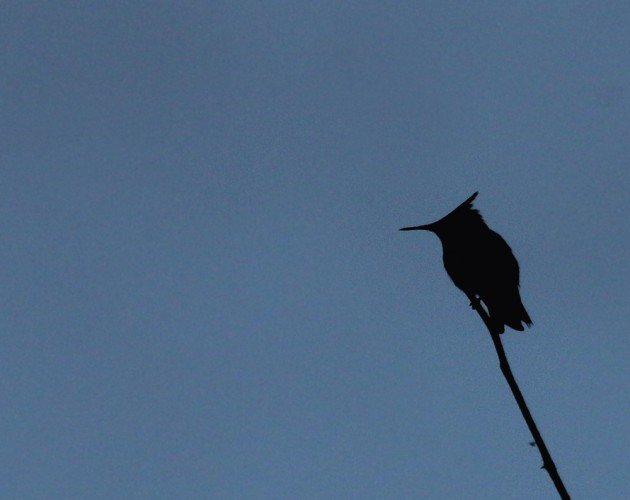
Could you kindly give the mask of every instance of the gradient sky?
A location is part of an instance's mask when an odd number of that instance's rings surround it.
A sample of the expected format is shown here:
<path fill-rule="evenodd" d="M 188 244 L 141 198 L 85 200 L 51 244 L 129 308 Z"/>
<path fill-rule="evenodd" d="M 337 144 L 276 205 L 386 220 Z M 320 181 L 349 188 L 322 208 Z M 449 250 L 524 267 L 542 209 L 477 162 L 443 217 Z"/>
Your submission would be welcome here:
<path fill-rule="evenodd" d="M 575 498 L 630 498 L 629 247 L 630 85 L 630 4 L 626 1 L 560 2 L 436 2 L 286 2 L 4 2 L 0 8 L 0 321 L 2 336 L 0 352 L 0 497 L 5 498 L 204 498 L 237 499 L 427 498 L 548 499 L 555 492 L 501 372 L 487 331 L 442 269 L 440 242 L 431 234 L 398 233 L 398 227 L 434 221 L 479 189 L 476 206 L 510 244 L 521 263 L 523 299 L 535 323 L 530 332 L 508 332 L 504 340 L 515 374 L 568 488 Z"/>

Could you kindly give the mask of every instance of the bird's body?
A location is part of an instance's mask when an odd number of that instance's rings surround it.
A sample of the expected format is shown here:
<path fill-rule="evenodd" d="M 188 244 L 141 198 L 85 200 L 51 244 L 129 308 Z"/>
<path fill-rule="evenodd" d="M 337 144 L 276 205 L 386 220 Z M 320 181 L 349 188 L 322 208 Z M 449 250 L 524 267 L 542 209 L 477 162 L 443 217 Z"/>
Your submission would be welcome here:
<path fill-rule="evenodd" d="M 465 202 L 448 215 L 433 224 L 402 229 L 404 230 L 421 229 L 434 232 L 440 239 L 443 249 L 443 261 L 447 273 L 457 287 L 467 295 L 471 304 L 480 299 L 487 308 L 490 319 L 501 334 L 504 330 L 504 324 L 518 331 L 524 330 L 522 323 L 531 326 L 531 320 L 522 303 L 519 290 L 519 265 L 510 248 L 501 236 L 489 228 L 477 210 L 471 206 L 477 192 Z"/>

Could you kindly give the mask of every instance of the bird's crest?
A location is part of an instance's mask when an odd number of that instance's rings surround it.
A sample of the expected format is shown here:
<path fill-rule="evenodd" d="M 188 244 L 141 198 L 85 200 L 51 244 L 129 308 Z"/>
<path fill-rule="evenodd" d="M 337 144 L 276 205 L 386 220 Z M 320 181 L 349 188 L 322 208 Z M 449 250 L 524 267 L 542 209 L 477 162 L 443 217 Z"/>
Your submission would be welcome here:
<path fill-rule="evenodd" d="M 438 223 L 442 222 L 473 223 L 485 223 L 479 211 L 473 207 L 473 202 L 480 192 L 477 191 L 455 209 L 438 221 Z"/>

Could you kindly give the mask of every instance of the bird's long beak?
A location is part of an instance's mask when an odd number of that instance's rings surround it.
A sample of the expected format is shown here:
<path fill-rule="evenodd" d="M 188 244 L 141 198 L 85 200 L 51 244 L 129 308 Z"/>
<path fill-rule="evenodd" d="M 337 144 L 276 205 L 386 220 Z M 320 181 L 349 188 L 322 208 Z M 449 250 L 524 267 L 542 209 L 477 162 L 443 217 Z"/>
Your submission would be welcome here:
<path fill-rule="evenodd" d="M 428 231 L 434 231 L 433 224 L 428 224 L 426 225 L 414 226 L 401 228 L 400 231 L 425 230 Z"/>

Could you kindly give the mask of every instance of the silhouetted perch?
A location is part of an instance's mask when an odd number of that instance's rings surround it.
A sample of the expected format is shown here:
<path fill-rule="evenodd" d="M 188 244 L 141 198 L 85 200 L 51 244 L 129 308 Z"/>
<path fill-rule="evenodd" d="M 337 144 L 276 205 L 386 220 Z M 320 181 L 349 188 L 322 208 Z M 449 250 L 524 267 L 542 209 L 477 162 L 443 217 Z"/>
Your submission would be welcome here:
<path fill-rule="evenodd" d="M 531 414 L 512 372 L 499 335 L 493 328 L 486 312 L 481 305 L 477 302 L 475 309 L 481 317 L 489 331 L 495 347 L 499 360 L 500 368 L 508 383 L 508 384 L 531 433 L 535 441 L 529 445 L 538 447 L 543 460 L 543 464 L 541 468 L 546 470 L 551 478 L 559 494 L 562 499 L 571 499 L 564 485 L 551 456 Z"/>

